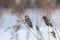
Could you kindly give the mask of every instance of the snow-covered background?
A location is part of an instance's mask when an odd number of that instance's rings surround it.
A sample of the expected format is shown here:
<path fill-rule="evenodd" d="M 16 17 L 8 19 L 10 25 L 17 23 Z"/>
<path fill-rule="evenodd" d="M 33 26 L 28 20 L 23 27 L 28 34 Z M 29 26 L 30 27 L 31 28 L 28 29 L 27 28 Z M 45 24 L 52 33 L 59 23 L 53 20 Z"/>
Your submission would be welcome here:
<path fill-rule="evenodd" d="M 18 34 L 17 37 L 18 39 L 17 40 L 28 40 L 26 39 L 31 40 L 37 40 L 31 32 L 27 33 L 28 31 L 28 29 L 27 29 L 25 24 L 24 23 L 20 23 L 21 25 L 21 27 L 16 33 L 15 30 L 12 28 L 16 26 L 14 25 L 17 25 L 17 16 L 14 14 L 12 14 L 10 9 L 3 9 L 3 14 L 1 19 L 0 17 L 0 40 L 16 40 L 16 39 L 15 35 L 16 37 L 16 34 Z M 27 16 L 28 14 L 31 19 L 33 24 L 33 29 L 30 30 L 32 30 L 36 33 L 36 29 L 35 28 L 36 24 L 38 24 L 41 32 L 42 38 L 41 40 L 60 40 L 57 34 L 55 39 L 54 37 L 53 37 L 51 33 L 47 33 L 50 32 L 53 30 L 54 29 L 52 29 L 46 25 L 43 19 L 41 18 L 44 16 L 44 12 L 42 10 L 38 9 L 26 9 L 25 13 L 26 13 Z M 56 9 L 52 11 L 51 12 L 52 15 L 51 16 L 52 21 L 54 25 L 53 25 L 56 29 L 58 34 L 60 35 L 60 9 Z M 13 36 L 14 38 L 12 38 L 12 34 L 13 32 Z M 29 35 L 28 37 L 26 36 Z M 38 34 L 36 34 L 36 35 L 37 35 Z"/>

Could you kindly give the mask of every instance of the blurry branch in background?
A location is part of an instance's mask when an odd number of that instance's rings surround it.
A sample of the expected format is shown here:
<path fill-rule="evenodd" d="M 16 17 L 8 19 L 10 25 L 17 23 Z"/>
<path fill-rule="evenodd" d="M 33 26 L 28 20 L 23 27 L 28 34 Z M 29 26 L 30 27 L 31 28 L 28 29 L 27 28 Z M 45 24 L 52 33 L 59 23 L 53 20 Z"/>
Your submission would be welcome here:
<path fill-rule="evenodd" d="M 21 2 L 17 4 L 16 1 L 20 1 L 18 0 L 0 0 L 0 7 L 6 9 L 6 8 L 9 9 L 9 7 L 12 11 L 12 13 L 17 15 L 18 16 L 24 15 L 24 12 L 27 7 L 28 3 L 28 0 L 20 0 Z M 19 16 L 19 18 L 20 18 L 20 17 Z"/>
<path fill-rule="evenodd" d="M 30 35 L 29 29 L 27 29 L 26 38 L 26 40 L 30 39 L 29 38 L 29 34 Z"/>
<path fill-rule="evenodd" d="M 11 40 L 13 40 L 15 37 L 16 40 L 20 40 L 18 38 L 18 33 L 17 33 L 20 29 L 21 25 L 14 25 L 14 27 L 12 29 L 11 36 L 12 34 Z"/>
<path fill-rule="evenodd" d="M 11 7 L 15 4 L 15 0 L 0 0 L 0 7 L 6 8 L 10 8 Z"/>
<path fill-rule="evenodd" d="M 33 37 L 36 37 L 34 32 L 32 32 L 31 28 L 33 28 L 33 25 L 29 16 L 27 14 L 25 17 L 25 22 L 24 23 L 26 24 L 27 28 L 27 33 L 26 37 L 27 35 L 27 40 L 28 40 L 28 39 L 30 32 L 35 36 Z"/>
<path fill-rule="evenodd" d="M 50 10 L 51 8 L 48 4 L 48 0 L 38 0 L 39 2 L 39 6 L 44 12 L 47 16 L 50 15 Z"/>

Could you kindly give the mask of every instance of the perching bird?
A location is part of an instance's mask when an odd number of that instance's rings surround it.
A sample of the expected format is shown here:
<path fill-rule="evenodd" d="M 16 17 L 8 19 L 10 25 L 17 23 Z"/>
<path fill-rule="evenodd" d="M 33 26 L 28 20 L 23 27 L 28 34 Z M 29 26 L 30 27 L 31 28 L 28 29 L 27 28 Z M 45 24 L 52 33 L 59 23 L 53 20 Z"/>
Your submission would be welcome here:
<path fill-rule="evenodd" d="M 27 15 L 25 16 L 25 20 L 28 26 L 31 28 L 33 27 L 30 17 Z"/>
<path fill-rule="evenodd" d="M 45 16 L 43 16 L 43 20 L 44 20 L 47 26 L 51 26 L 52 27 L 53 26 L 49 19 Z"/>

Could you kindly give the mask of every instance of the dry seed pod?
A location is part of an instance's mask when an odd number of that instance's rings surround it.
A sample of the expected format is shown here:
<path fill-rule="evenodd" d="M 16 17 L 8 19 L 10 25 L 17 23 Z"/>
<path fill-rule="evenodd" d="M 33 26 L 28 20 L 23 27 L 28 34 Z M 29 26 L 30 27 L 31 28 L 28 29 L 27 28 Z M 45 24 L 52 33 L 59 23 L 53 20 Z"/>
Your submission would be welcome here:
<path fill-rule="evenodd" d="M 54 38 L 56 38 L 56 34 L 53 30 L 51 33 Z"/>
<path fill-rule="evenodd" d="M 43 16 L 43 20 L 44 20 L 47 26 L 51 26 L 52 27 L 53 26 L 49 19 L 45 16 Z"/>
<path fill-rule="evenodd" d="M 33 27 L 30 17 L 27 15 L 25 16 L 25 20 L 28 26 L 31 28 Z"/>

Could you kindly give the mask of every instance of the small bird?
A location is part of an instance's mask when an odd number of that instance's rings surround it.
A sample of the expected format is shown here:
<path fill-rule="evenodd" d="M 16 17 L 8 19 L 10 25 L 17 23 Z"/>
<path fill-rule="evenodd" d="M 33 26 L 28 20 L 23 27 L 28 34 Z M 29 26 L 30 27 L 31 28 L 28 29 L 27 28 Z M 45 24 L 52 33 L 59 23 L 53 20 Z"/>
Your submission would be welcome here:
<path fill-rule="evenodd" d="M 53 26 L 49 19 L 45 16 L 43 16 L 43 20 L 44 20 L 47 26 L 51 26 L 52 27 Z"/>
<path fill-rule="evenodd" d="M 25 20 L 28 26 L 31 28 L 33 27 L 30 17 L 27 15 L 25 16 Z"/>

